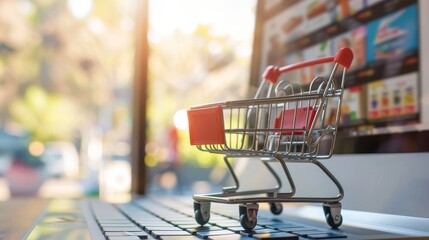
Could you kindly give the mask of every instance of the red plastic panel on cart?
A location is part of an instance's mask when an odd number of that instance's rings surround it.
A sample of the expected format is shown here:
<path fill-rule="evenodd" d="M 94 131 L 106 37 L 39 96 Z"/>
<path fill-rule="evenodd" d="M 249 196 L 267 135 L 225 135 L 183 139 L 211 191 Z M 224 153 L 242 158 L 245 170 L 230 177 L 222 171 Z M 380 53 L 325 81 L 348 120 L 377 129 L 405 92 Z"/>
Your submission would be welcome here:
<path fill-rule="evenodd" d="M 187 114 L 188 114 L 190 141 L 191 145 L 221 144 L 225 144 L 224 130 L 222 106 L 214 106 L 216 107 L 199 108 L 188 110 Z"/>
<path fill-rule="evenodd" d="M 316 110 L 311 107 L 305 107 L 301 108 L 284 110 L 275 120 L 274 125 L 275 128 L 284 129 L 308 129 L 313 122 L 315 116 Z M 281 131 L 282 134 L 291 134 L 292 131 Z M 303 134 L 303 131 L 293 131 L 293 133 L 296 134 Z M 282 124 L 282 117 L 283 119 L 283 127 Z M 296 118 L 294 117 L 296 113 Z"/>

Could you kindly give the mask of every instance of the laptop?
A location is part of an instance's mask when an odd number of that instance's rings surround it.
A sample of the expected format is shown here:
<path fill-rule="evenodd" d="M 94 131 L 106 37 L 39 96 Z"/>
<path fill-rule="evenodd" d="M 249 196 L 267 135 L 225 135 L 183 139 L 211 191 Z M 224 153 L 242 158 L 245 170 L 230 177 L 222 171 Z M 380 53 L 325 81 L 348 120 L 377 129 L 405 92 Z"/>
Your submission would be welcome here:
<path fill-rule="evenodd" d="M 338 155 L 326 161 L 326 165 L 337 177 L 345 189 L 345 196 L 342 202 L 343 207 L 341 211 L 343 219 L 341 226 L 333 229 L 327 224 L 322 204 L 300 203 L 282 203 L 283 211 L 277 215 L 270 210 L 270 204 L 260 203 L 256 226 L 252 230 L 246 231 L 240 222 L 239 204 L 224 204 L 212 202 L 210 208 L 210 220 L 202 226 L 196 222 L 193 195 L 152 194 L 137 195 L 127 203 L 109 203 L 95 198 L 73 199 L 14 199 L 0 204 L 0 235 L 2 239 L 220 239 L 395 239 L 429 239 L 429 218 L 424 216 L 427 212 L 427 198 L 422 198 L 427 192 L 418 196 L 412 195 L 424 190 L 428 186 L 415 184 L 407 189 L 398 188 L 400 182 L 417 182 L 411 173 L 407 179 L 395 180 L 396 177 L 385 173 L 381 178 L 373 172 L 395 169 L 378 166 L 375 162 L 387 163 L 403 169 L 404 159 L 413 157 L 416 165 L 414 169 L 416 179 L 429 178 L 423 169 L 419 171 L 417 167 L 427 167 L 427 152 L 413 154 L 366 154 Z M 238 178 L 243 179 L 241 189 L 265 188 L 275 182 L 266 171 L 262 171 L 259 165 L 253 163 L 255 159 L 241 159 L 234 166 Z M 295 178 L 297 187 L 311 175 L 311 180 L 325 193 L 330 191 L 326 179 L 315 170 L 303 170 L 303 166 L 291 164 L 291 172 L 298 171 L 301 176 Z M 391 193 L 390 188 L 395 188 L 397 192 L 396 196 Z M 370 168 L 366 172 L 356 173 L 366 167 Z M 250 180 L 249 175 L 259 177 Z M 391 214 L 396 211 L 403 214 Z M 388 206 L 393 202 L 395 206 Z"/>
<path fill-rule="evenodd" d="M 347 207 L 355 208 L 355 203 L 346 197 L 343 202 L 344 208 L 341 213 L 343 217 L 342 225 L 337 228 L 332 228 L 327 224 L 321 204 L 286 203 L 282 205 L 284 210 L 278 215 L 273 214 L 268 204 L 261 203 L 257 219 L 257 224 L 252 230 L 246 231 L 240 223 L 239 204 L 229 204 L 211 203 L 210 216 L 208 223 L 202 226 L 196 222 L 192 196 L 160 195 L 135 196 L 131 202 L 116 204 L 94 199 L 17 199 L 1 204 L 2 239 L 145 239 L 281 239 L 429 239 L 429 218 L 389 214 L 366 211 L 348 210 Z M 350 181 L 342 181 L 348 195 L 367 193 L 359 191 L 360 187 Z M 253 164 L 243 164 L 247 166 L 236 166 L 244 171 L 238 171 L 238 177 L 242 177 L 242 172 L 252 173 L 258 171 Z M 357 162 L 355 156 L 342 156 L 333 160 L 349 163 Z M 364 202 L 368 209 L 372 209 L 371 203 L 378 204 L 379 200 L 366 196 Z M 363 181 L 352 180 L 363 185 L 368 184 Z M 245 182 L 243 189 L 253 184 Z M 427 154 L 421 154 L 425 159 Z M 343 179 L 341 173 L 338 178 Z M 400 209 L 401 205 L 396 206 Z"/>

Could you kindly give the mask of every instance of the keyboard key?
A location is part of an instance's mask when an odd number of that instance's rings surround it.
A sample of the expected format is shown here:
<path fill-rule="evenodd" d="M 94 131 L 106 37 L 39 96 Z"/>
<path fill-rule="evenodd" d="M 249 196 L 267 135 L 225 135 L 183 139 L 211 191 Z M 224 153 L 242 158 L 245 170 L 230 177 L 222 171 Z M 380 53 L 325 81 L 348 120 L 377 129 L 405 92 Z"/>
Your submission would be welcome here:
<path fill-rule="evenodd" d="M 191 232 L 189 233 L 195 234 L 197 232 L 204 232 L 211 231 L 222 230 L 224 229 L 219 227 L 213 226 L 199 226 L 201 227 L 193 228 L 186 228 L 186 231 Z"/>
<path fill-rule="evenodd" d="M 241 233 L 239 232 L 243 231 L 243 227 L 241 226 L 239 227 L 229 227 L 225 229 L 232 231 L 236 233 Z M 264 229 L 264 228 L 260 226 L 256 226 L 253 230 L 259 230 Z"/>
<path fill-rule="evenodd" d="M 279 232 L 279 231 L 272 229 L 260 229 L 256 230 L 246 231 L 241 231 L 240 234 L 246 236 L 251 237 L 256 234 L 260 234 L 271 233 Z"/>
<path fill-rule="evenodd" d="M 136 226 L 134 227 L 106 227 L 102 228 L 103 232 L 121 232 L 125 231 L 132 232 L 139 232 L 143 230 Z"/>
<path fill-rule="evenodd" d="M 215 236 L 211 236 L 207 239 L 212 240 L 255 240 L 255 238 L 248 237 L 237 234 L 233 234 L 229 235 L 225 235 Z"/>
<path fill-rule="evenodd" d="M 252 236 L 254 238 L 263 240 L 270 239 L 282 239 L 293 240 L 297 240 L 300 238 L 296 235 L 285 232 L 278 232 L 274 233 L 256 234 Z"/>
<path fill-rule="evenodd" d="M 132 227 L 136 226 L 135 224 L 130 222 L 131 223 L 102 223 L 98 224 L 103 228 L 104 227 Z"/>
<path fill-rule="evenodd" d="M 187 220 L 171 221 L 169 220 L 170 223 L 177 226 L 184 225 L 186 225 L 197 224 L 195 220 L 193 219 L 191 220 Z"/>
<path fill-rule="evenodd" d="M 283 224 L 283 222 L 276 219 L 274 220 L 259 220 L 258 218 L 258 224 L 263 226 L 276 225 Z"/>
<path fill-rule="evenodd" d="M 280 224 L 276 224 L 264 225 L 268 228 L 276 229 L 289 228 L 287 229 L 292 228 L 302 228 L 302 226 L 294 225 L 295 224 L 283 223 L 278 223 Z"/>
<path fill-rule="evenodd" d="M 154 219 L 152 222 L 146 221 L 136 221 L 139 225 L 146 226 L 159 226 L 157 227 L 166 226 L 173 226 L 173 225 L 164 221 L 160 220 L 158 220 Z"/>
<path fill-rule="evenodd" d="M 124 224 L 133 223 L 130 220 L 126 219 L 119 220 L 105 219 L 97 219 L 97 222 L 100 224 Z"/>
<path fill-rule="evenodd" d="M 210 220 L 211 220 L 215 222 L 230 221 L 233 219 L 226 217 L 220 215 L 212 214 L 211 213 Z"/>
<path fill-rule="evenodd" d="M 311 228 L 305 227 L 301 227 L 297 228 L 293 227 L 294 228 L 282 228 L 276 229 L 279 231 L 293 233 L 293 232 L 306 231 L 311 230 L 309 231 L 314 231 L 316 230 Z"/>
<path fill-rule="evenodd" d="M 143 225 L 139 223 L 138 224 L 139 226 L 144 228 L 145 230 L 149 230 L 149 231 L 153 229 L 154 230 L 160 228 L 162 228 L 160 229 L 161 231 L 163 227 L 164 228 L 174 228 L 175 226 L 168 223 L 162 223 L 164 224 L 160 223 L 148 224 Z"/>
<path fill-rule="evenodd" d="M 113 237 L 108 237 L 108 240 L 140 240 L 140 238 L 136 236 L 111 236 Z"/>
<path fill-rule="evenodd" d="M 228 235 L 233 234 L 233 232 L 228 230 L 216 230 L 214 231 L 208 231 L 196 232 L 196 236 L 206 239 L 207 238 L 213 236 Z"/>
<path fill-rule="evenodd" d="M 315 229 L 309 229 L 307 230 L 293 231 L 290 233 L 305 237 L 306 236 L 309 234 L 314 234 L 329 233 L 326 231 L 322 231 Z"/>
<path fill-rule="evenodd" d="M 148 238 L 148 234 L 142 231 L 140 232 L 128 232 L 125 231 L 121 232 L 105 232 L 105 236 L 110 237 L 127 236 L 136 236 L 140 238 L 138 239 L 146 239 Z"/>
<path fill-rule="evenodd" d="M 164 240 L 197 240 L 200 239 L 194 236 L 163 236 L 159 239 Z"/>
<path fill-rule="evenodd" d="M 190 229 L 202 227 L 201 225 L 197 224 L 186 224 L 182 225 L 178 225 L 179 228 L 186 229 Z M 202 226 L 204 227 L 210 227 L 213 225 L 207 225 L 209 224 Z"/>
<path fill-rule="evenodd" d="M 163 227 L 146 227 L 145 230 L 148 231 L 152 232 L 153 231 L 181 231 L 183 230 L 177 227 L 174 227 L 172 224 L 171 226 Z"/>
<path fill-rule="evenodd" d="M 185 231 L 179 230 L 181 231 L 152 231 L 151 233 L 154 237 L 171 236 L 191 236 L 191 234 Z"/>
<path fill-rule="evenodd" d="M 225 228 L 230 227 L 234 227 L 241 226 L 240 222 L 235 220 L 228 220 L 230 221 L 216 222 L 212 222 L 214 223 L 210 222 L 210 223 L 218 226 L 221 227 Z"/>
<path fill-rule="evenodd" d="M 298 233 L 300 234 L 293 232 L 290 233 L 298 235 L 305 237 L 309 235 L 327 234 L 331 233 L 327 231 L 307 231 L 309 232 L 304 231 L 302 232 Z"/>
<path fill-rule="evenodd" d="M 342 234 L 330 233 L 326 233 L 322 234 L 310 234 L 306 236 L 306 238 L 317 239 L 335 238 L 347 238 L 347 236 Z"/>

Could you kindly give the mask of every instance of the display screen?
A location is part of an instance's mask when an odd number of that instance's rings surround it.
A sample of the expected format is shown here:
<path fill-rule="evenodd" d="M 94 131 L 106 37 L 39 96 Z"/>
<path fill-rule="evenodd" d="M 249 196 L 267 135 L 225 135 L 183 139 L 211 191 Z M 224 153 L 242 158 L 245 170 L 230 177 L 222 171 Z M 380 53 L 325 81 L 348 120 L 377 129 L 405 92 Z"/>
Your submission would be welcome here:
<path fill-rule="evenodd" d="M 308 0 L 304 1 L 269 1 L 263 7 L 260 67 L 260 73 L 269 65 L 282 66 L 316 58 L 331 56 L 339 49 L 343 47 L 350 47 L 354 54 L 354 59 L 346 77 L 344 95 L 341 109 L 340 126 L 337 136 L 344 137 L 369 136 L 415 131 L 415 126 L 420 126 L 422 122 L 420 61 L 419 50 L 419 31 L 418 0 L 413 0 Z M 305 87 L 315 76 L 327 76 L 333 66 L 327 65 L 321 65 L 315 67 L 299 70 L 285 76 L 286 80 L 299 83 Z"/>

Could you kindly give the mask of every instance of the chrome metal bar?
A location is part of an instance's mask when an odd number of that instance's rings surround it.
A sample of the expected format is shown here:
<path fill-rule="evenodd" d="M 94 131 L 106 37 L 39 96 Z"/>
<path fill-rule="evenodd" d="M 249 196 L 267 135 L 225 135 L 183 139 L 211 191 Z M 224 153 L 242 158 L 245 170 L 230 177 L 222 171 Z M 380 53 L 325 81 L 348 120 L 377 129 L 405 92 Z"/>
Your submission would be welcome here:
<path fill-rule="evenodd" d="M 288 181 L 291 188 L 291 191 L 288 193 L 284 193 L 286 194 L 290 194 L 290 196 L 292 196 L 296 193 L 296 189 L 295 184 L 286 164 L 286 163 L 281 156 L 277 155 L 272 156 L 279 162 L 282 167 L 283 170 L 286 176 Z"/>
<path fill-rule="evenodd" d="M 230 193 L 235 192 L 239 189 L 240 183 L 239 185 L 239 180 L 236 175 L 234 170 L 229 161 L 227 156 L 224 156 L 224 161 L 228 168 L 233 178 L 235 184 L 234 186 L 224 187 L 223 190 L 224 193 Z"/>
<path fill-rule="evenodd" d="M 269 203 L 278 202 L 283 203 L 292 202 L 315 203 L 333 203 L 338 202 L 340 198 L 336 197 L 290 197 L 286 198 L 272 197 L 249 197 L 235 198 L 231 198 L 231 195 L 217 194 L 207 194 L 205 195 L 194 195 L 193 198 L 196 201 L 207 201 L 221 203 L 229 204 L 250 203 Z"/>
<path fill-rule="evenodd" d="M 337 188 L 339 193 L 335 199 L 338 201 L 342 200 L 344 196 L 344 190 L 341 184 L 335 177 L 323 164 L 316 160 L 314 160 L 313 163 L 321 169 L 332 181 L 336 186 Z"/>
<path fill-rule="evenodd" d="M 272 175 L 273 175 L 277 182 L 277 186 L 272 189 L 273 190 L 280 190 L 281 186 L 282 188 L 282 183 L 280 178 L 276 172 L 274 170 L 269 164 L 268 162 L 262 161 L 263 163 L 268 169 Z"/>
<path fill-rule="evenodd" d="M 263 105 L 261 104 L 274 103 L 295 102 L 305 100 L 314 100 L 318 99 L 323 95 L 320 93 L 310 93 L 308 94 L 298 95 L 294 96 L 276 97 L 271 98 L 251 99 L 241 100 L 212 103 L 208 104 L 195 106 L 191 107 L 191 109 L 205 108 L 209 107 L 220 106 L 226 109 L 233 107 L 242 106 Z"/>
<path fill-rule="evenodd" d="M 334 78 L 334 75 L 337 69 L 339 64 L 337 62 L 334 66 L 330 76 L 327 82 L 323 93 L 320 99 L 317 100 L 321 102 L 320 103 L 319 105 L 321 105 L 325 103 L 328 92 L 329 89 Z M 309 134 L 311 134 L 314 128 L 317 121 L 314 121 L 310 127 L 308 135 Z M 315 114 L 315 119 L 318 119 L 321 109 L 322 108 L 318 108 Z"/>

